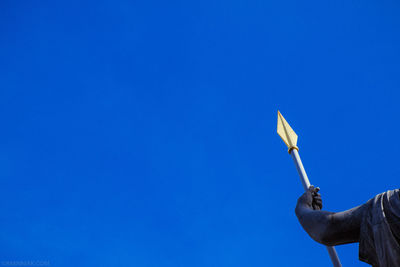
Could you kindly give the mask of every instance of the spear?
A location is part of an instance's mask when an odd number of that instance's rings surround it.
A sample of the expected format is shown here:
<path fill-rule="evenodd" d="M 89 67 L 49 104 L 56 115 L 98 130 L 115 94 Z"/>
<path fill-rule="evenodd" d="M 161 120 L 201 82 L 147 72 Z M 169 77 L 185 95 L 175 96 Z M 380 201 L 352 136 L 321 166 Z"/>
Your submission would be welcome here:
<path fill-rule="evenodd" d="M 298 152 L 297 141 L 298 137 L 297 135 L 290 126 L 278 110 L 278 117 L 277 132 L 279 136 L 280 136 L 287 146 L 289 154 L 291 155 L 294 161 L 297 170 L 301 180 L 304 190 L 307 191 L 310 186 L 310 183 L 301 160 Z M 329 255 L 334 267 L 340 267 L 342 266 L 336 251 L 335 247 L 331 246 L 326 246 L 328 251 Z"/>

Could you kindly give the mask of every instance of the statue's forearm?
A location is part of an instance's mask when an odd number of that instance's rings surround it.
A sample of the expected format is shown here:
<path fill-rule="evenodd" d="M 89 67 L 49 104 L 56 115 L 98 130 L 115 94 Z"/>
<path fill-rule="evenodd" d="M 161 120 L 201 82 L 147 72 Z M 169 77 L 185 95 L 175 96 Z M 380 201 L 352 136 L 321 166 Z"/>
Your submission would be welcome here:
<path fill-rule="evenodd" d="M 302 226 L 307 233 L 316 241 L 320 243 L 324 243 L 325 236 L 326 230 L 330 221 L 330 217 L 332 213 L 326 211 L 314 210 L 306 205 L 298 204 L 295 211 L 299 221 Z"/>
<path fill-rule="evenodd" d="M 336 213 L 326 211 L 314 210 L 308 206 L 300 203 L 298 203 L 296 210 L 296 214 L 304 230 L 316 241 L 325 245 L 337 245 L 358 242 L 359 238 L 360 225 L 362 214 L 364 210 L 364 205 L 345 211 Z"/>

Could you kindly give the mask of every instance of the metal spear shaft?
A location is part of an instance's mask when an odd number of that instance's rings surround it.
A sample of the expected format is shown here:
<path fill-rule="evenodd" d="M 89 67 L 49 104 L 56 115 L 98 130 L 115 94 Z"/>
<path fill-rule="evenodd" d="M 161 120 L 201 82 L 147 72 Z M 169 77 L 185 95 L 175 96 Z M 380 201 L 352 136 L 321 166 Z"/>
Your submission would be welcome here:
<path fill-rule="evenodd" d="M 304 190 L 307 191 L 310 186 L 310 182 L 306 173 L 298 152 L 298 147 L 296 146 L 297 142 L 297 136 L 290 126 L 278 110 L 278 127 L 277 131 L 280 136 L 289 148 L 288 152 L 292 157 L 301 180 Z M 335 247 L 331 246 L 326 246 L 328 251 L 329 255 L 334 267 L 342 267 L 342 266 L 337 253 Z"/>
<path fill-rule="evenodd" d="M 305 191 L 307 191 L 310 186 L 310 183 L 302 163 L 300 157 L 300 156 L 297 150 L 297 149 L 292 148 L 289 153 L 291 154 L 298 172 Z M 332 262 L 334 267 L 339 267 L 343 266 L 341 264 L 337 253 L 335 247 L 331 246 L 326 246 L 327 249 Z"/>

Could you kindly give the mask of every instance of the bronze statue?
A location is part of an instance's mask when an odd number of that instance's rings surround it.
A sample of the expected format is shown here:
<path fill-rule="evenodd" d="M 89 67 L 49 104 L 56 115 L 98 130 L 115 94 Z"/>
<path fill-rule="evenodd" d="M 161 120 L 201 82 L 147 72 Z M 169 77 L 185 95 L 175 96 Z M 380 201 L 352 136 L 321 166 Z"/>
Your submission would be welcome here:
<path fill-rule="evenodd" d="M 375 267 L 400 267 L 400 189 L 392 190 L 379 194 L 364 204 L 342 212 L 336 212 L 322 211 L 322 200 L 317 188 L 311 186 L 298 152 L 297 141 L 298 137 L 279 111 L 278 112 L 278 119 L 277 132 L 288 147 L 288 151 L 293 159 L 305 192 L 298 200 L 295 212 L 304 230 L 316 241 L 327 246 L 328 252 L 334 266 L 338 267 L 342 266 L 334 246 L 338 245 L 359 242 L 359 259 Z"/>
<path fill-rule="evenodd" d="M 321 211 L 322 203 L 321 196 L 318 192 L 319 188 L 310 187 L 298 200 L 295 212 L 304 230 L 316 241 L 327 246 L 331 246 L 359 242 L 359 259 L 375 267 L 393 267 L 400 266 L 400 189 L 392 190 L 379 194 L 364 204 L 342 212 L 337 212 Z"/>

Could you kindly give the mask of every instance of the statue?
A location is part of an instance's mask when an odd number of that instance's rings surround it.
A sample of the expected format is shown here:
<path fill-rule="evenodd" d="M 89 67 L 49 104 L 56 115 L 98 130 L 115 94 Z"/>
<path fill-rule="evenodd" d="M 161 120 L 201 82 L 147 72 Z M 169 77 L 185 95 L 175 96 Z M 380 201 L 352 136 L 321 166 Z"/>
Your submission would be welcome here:
<path fill-rule="evenodd" d="M 298 200 L 295 212 L 302 226 L 312 239 L 322 244 L 330 246 L 359 242 L 359 259 L 375 267 L 391 267 L 400 266 L 400 189 L 392 190 L 379 194 L 364 204 L 342 212 L 337 212 L 321 211 L 322 205 L 321 195 L 318 193 L 319 189 L 311 186 Z"/>
<path fill-rule="evenodd" d="M 341 263 L 334 246 L 338 245 L 359 242 L 359 259 L 375 267 L 400 267 L 400 189 L 392 190 L 379 194 L 364 204 L 342 212 L 336 212 L 322 211 L 322 201 L 321 196 L 318 192 L 320 188 L 315 188 L 311 186 L 298 152 L 297 141 L 298 137 L 279 111 L 278 112 L 278 119 L 277 132 L 288 147 L 288 151 L 293 159 L 305 192 L 298 200 L 295 211 L 299 221 L 306 232 L 316 241 L 327 246 L 328 252 L 334 267 L 342 267 Z"/>

